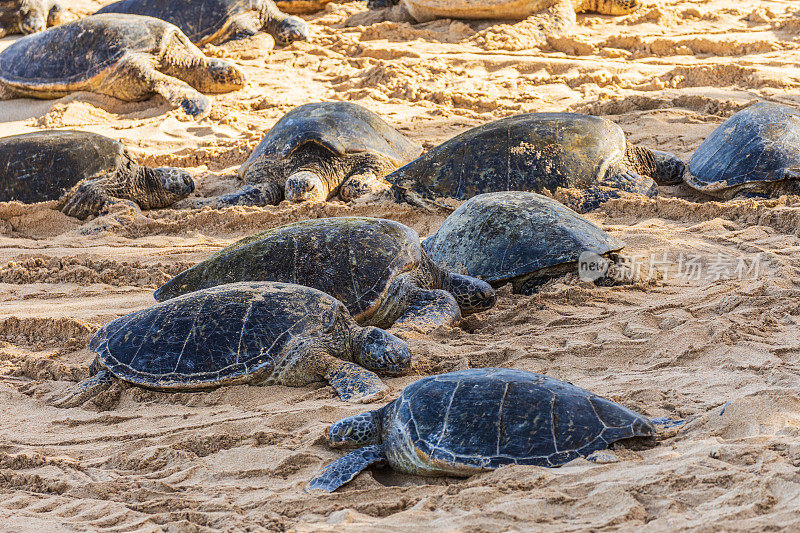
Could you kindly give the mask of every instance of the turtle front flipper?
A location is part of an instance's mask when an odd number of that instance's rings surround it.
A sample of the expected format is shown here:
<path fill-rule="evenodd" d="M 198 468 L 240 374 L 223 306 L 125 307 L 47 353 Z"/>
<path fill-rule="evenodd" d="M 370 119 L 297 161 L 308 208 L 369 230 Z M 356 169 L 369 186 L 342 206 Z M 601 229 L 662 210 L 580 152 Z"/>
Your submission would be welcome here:
<path fill-rule="evenodd" d="M 284 193 L 283 188 L 273 183 L 263 183 L 255 185 L 247 185 L 235 192 L 217 197 L 206 203 L 218 207 L 225 207 L 238 205 L 249 206 L 257 206 L 276 205 L 282 201 L 284 197 Z"/>
<path fill-rule="evenodd" d="M 425 334 L 442 325 L 451 326 L 460 321 L 462 317 L 458 303 L 453 295 L 442 289 L 417 290 L 404 313 L 394 322 L 392 329 L 400 331 L 405 330 L 417 331 Z"/>
<path fill-rule="evenodd" d="M 606 201 L 620 197 L 622 192 L 639 194 L 649 197 L 655 197 L 659 190 L 653 179 L 642 176 L 621 166 L 610 167 L 605 177 L 588 188 L 575 198 L 566 200 L 566 204 L 578 213 L 585 213 L 595 210 Z"/>
<path fill-rule="evenodd" d="M 494 306 L 496 302 L 496 294 L 491 285 L 482 280 L 461 274 L 451 273 L 446 273 L 443 280 L 443 284 L 442 288 L 454 296 L 463 315 L 471 314 L 487 310 Z"/>
<path fill-rule="evenodd" d="M 386 386 L 376 374 L 354 363 L 342 361 L 334 358 L 324 376 L 324 377 L 337 392 L 343 401 L 358 403 L 368 403 L 383 398 L 386 393 Z"/>
<path fill-rule="evenodd" d="M 336 390 L 342 400 L 351 402 L 366 403 L 382 398 L 386 392 L 386 387 L 377 375 L 354 363 L 339 359 L 330 354 L 329 349 L 341 344 L 335 341 L 301 337 L 296 337 L 287 344 L 280 368 L 272 378 L 277 383 L 292 386 L 302 386 L 315 381 L 325 380 Z M 348 343 L 341 343 L 344 347 Z"/>
<path fill-rule="evenodd" d="M 273 36 L 277 44 L 283 46 L 298 40 L 308 40 L 308 26 L 304 20 L 296 16 L 288 15 L 282 12 L 272 0 L 266 0 L 261 14 L 264 29 Z"/>
<path fill-rule="evenodd" d="M 354 199 L 365 195 L 369 193 L 378 193 L 383 192 L 389 189 L 389 184 L 372 173 L 352 175 L 344 181 L 340 187 L 339 195 L 342 200 L 346 201 L 350 201 Z"/>
<path fill-rule="evenodd" d="M 101 370 L 92 376 L 80 382 L 74 387 L 64 396 L 50 403 L 53 407 L 64 408 L 76 407 L 82 404 L 92 397 L 109 388 L 112 383 L 111 373 L 106 370 Z"/>
<path fill-rule="evenodd" d="M 371 465 L 381 463 L 386 460 L 384 445 L 369 445 L 349 453 L 325 467 L 322 472 L 309 483 L 308 489 L 313 491 L 317 489 L 332 492 L 353 479 L 362 471 Z"/>
<path fill-rule="evenodd" d="M 84 180 L 75 185 L 72 189 L 59 199 L 58 207 L 64 214 L 84 220 L 89 217 L 97 215 L 112 202 L 119 199 L 113 198 L 109 193 L 106 187 L 107 178 L 94 178 L 96 179 Z"/>
<path fill-rule="evenodd" d="M 182 81 L 155 71 L 149 74 L 151 75 L 153 92 L 157 93 L 166 99 L 173 108 L 180 108 L 185 114 L 194 119 L 201 119 L 207 116 L 211 110 L 211 100 L 206 96 L 198 92 L 188 84 Z"/>

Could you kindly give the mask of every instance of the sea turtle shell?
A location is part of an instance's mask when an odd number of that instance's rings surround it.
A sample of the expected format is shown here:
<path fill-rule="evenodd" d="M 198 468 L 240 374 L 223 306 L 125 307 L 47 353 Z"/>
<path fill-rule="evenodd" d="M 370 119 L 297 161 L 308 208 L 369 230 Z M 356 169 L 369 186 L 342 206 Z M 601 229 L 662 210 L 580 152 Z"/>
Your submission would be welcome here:
<path fill-rule="evenodd" d="M 164 300 L 192 291 L 236 281 L 268 280 L 305 285 L 324 291 L 343 302 L 357 322 L 364 323 L 378 307 L 392 279 L 419 266 L 422 259 L 422 248 L 417 234 L 413 229 L 394 221 L 364 217 L 338 217 L 297 222 L 275 228 L 237 242 L 171 279 L 154 293 L 156 300 Z"/>
<path fill-rule="evenodd" d="M 402 465 L 415 473 L 452 473 L 460 475 L 473 468 L 477 471 L 496 468 L 508 464 L 533 465 L 554 467 L 607 447 L 614 441 L 634 437 L 652 436 L 656 430 L 647 418 L 627 408 L 573 385 L 542 375 L 515 369 L 488 368 L 466 370 L 426 377 L 405 388 L 397 399 L 386 408 L 392 410 L 393 416 L 384 417 L 386 453 L 392 466 Z"/>
<path fill-rule="evenodd" d="M 30 88 L 36 91 L 69 92 L 71 86 L 82 83 L 107 73 L 127 55 L 136 52 L 153 54 L 157 56 L 161 53 L 166 36 L 172 32 L 181 32 L 173 25 L 155 18 L 130 15 L 109 14 L 92 16 L 54 27 L 18 40 L 0 53 L 0 80 L 19 90 Z"/>
<path fill-rule="evenodd" d="M 689 163 L 685 182 L 694 188 L 710 194 L 724 196 L 726 191 L 748 183 L 759 182 L 773 182 L 786 179 L 788 171 L 793 170 L 795 179 L 800 171 L 800 111 L 783 105 L 768 103 L 758 103 L 736 113 L 712 132 L 693 154 Z"/>
<path fill-rule="evenodd" d="M 299 148 L 308 143 L 312 143 L 323 147 L 338 156 L 365 153 L 380 154 L 398 166 L 418 156 L 422 149 L 394 129 L 375 113 L 359 105 L 347 102 L 322 102 L 302 105 L 295 108 L 282 117 L 267 134 L 239 170 L 239 175 L 244 176 L 249 166 L 254 162 L 262 158 L 279 160 L 286 158 Z"/>
<path fill-rule="evenodd" d="M 255 375 L 266 380 L 274 369 L 275 358 L 294 337 L 328 333 L 341 326 L 349 319 L 341 302 L 322 292 L 311 288 L 281 283 L 235 283 L 189 294 L 122 317 L 105 325 L 91 338 L 90 347 L 98 354 L 99 364 L 120 379 L 144 387 L 185 390 L 210 388 L 247 381 Z"/>
<path fill-rule="evenodd" d="M 387 176 L 386 180 L 402 188 L 413 190 L 427 198 L 448 197 L 465 200 L 481 193 L 511 190 L 554 193 L 558 187 L 585 189 L 604 175 L 610 164 L 620 162 L 626 152 L 626 138 L 620 127 L 608 120 L 593 116 L 569 113 L 530 113 L 504 118 L 469 130 L 441 144 Z"/>
<path fill-rule="evenodd" d="M 99 9 L 95 14 L 112 13 L 122 13 L 154 17 L 172 23 L 182 30 L 193 43 L 201 45 L 211 41 L 219 34 L 226 30 L 228 26 L 236 15 L 250 11 L 261 12 L 265 0 L 185 0 L 181 1 L 167 0 L 122 0 Z"/>
<path fill-rule="evenodd" d="M 59 199 L 66 191 L 85 178 L 103 177 L 134 163 L 121 143 L 98 134 L 68 130 L 42 131 L 0 138 L 0 187 L 0 201 L 16 201 L 31 203 Z"/>
<path fill-rule="evenodd" d="M 437 232 L 423 241 L 423 247 L 433 260 L 443 267 L 458 272 L 463 272 L 498 286 L 519 277 L 562 264 L 577 262 L 581 253 L 588 251 L 600 255 L 622 249 L 625 245 L 591 222 L 555 200 L 533 193 L 509 191 L 478 195 L 463 204 L 447 218 Z"/>

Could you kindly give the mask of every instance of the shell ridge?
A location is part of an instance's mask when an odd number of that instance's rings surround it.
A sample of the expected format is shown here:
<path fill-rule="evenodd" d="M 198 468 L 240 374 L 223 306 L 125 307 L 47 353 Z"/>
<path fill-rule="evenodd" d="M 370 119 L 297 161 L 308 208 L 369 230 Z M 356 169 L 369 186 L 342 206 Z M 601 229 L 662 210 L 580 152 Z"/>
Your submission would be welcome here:
<path fill-rule="evenodd" d="M 508 391 L 510 383 L 506 383 L 504 390 L 503 395 L 500 402 L 498 413 L 497 437 L 496 442 L 496 448 L 495 455 L 499 457 L 500 451 L 500 444 L 502 433 L 502 427 L 503 421 L 502 416 L 503 414 L 504 404 Z"/>
<path fill-rule="evenodd" d="M 461 385 L 460 380 L 453 389 L 447 408 L 445 412 L 445 415 L 440 432 L 439 438 L 434 448 L 439 449 L 446 430 L 450 414 L 451 407 L 457 391 Z"/>
<path fill-rule="evenodd" d="M 194 317 L 190 331 L 188 332 L 180 353 L 173 369 L 173 373 L 178 373 L 177 369 L 179 365 L 186 347 L 188 343 L 190 338 L 194 335 L 197 322 L 200 316 L 201 312 L 205 306 L 207 301 L 210 299 L 210 295 L 206 295 L 197 312 Z"/>
<path fill-rule="evenodd" d="M 242 345 L 244 334 L 248 320 L 249 320 L 250 314 L 254 305 L 255 300 L 251 298 L 251 300 L 245 313 L 242 323 L 242 327 L 240 331 L 239 339 L 237 348 L 236 359 L 234 365 L 238 365 L 241 352 Z"/>

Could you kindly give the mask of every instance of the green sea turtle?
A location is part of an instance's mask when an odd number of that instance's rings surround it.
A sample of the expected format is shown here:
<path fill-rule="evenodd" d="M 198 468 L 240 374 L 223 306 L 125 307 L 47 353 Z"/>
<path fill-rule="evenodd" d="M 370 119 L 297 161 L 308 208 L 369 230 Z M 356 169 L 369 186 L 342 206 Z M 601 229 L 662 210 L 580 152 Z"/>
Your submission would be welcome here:
<path fill-rule="evenodd" d="M 98 134 L 68 130 L 51 130 L 0 138 L 0 201 L 31 203 L 59 199 L 58 206 L 65 214 L 83 219 L 97 214 L 110 203 L 129 200 L 134 202 L 142 209 L 163 208 L 187 196 L 195 189 L 191 175 L 182 170 L 173 168 L 152 168 L 139 166 L 121 143 Z"/>
<path fill-rule="evenodd" d="M 800 111 L 783 105 L 768 103 L 758 103 L 734 114 L 714 131 L 698 148 L 691 157 L 684 180 L 688 185 L 704 193 L 726 200 L 737 196 L 750 197 L 775 197 L 785 194 L 800 194 Z"/>
<path fill-rule="evenodd" d="M 275 205 L 285 198 L 295 203 L 310 200 L 323 201 L 337 194 L 347 201 L 371 191 L 380 191 L 389 187 L 381 177 L 421 154 L 421 148 L 393 128 L 375 113 L 359 105 L 347 102 L 322 102 L 302 105 L 290 111 L 275 124 L 239 170 L 240 175 L 247 185 L 240 191 L 216 199 L 217 205 Z"/>
<path fill-rule="evenodd" d="M 333 491 L 354 478 L 358 473 L 372 464 L 386 462 L 397 471 L 411 474 L 465 476 L 511 464 L 555 467 L 606 448 L 615 441 L 637 437 L 652 437 L 656 430 L 650 420 L 634 411 L 573 385 L 542 375 L 515 369 L 483 368 L 465 370 L 424 378 L 406 387 L 397 399 L 379 409 L 340 420 L 330 427 L 328 439 L 332 447 L 362 446 L 327 466 L 310 484 L 308 488 Z"/>
<path fill-rule="evenodd" d="M 404 372 L 410 365 L 410 353 L 405 342 L 378 328 L 357 326 L 341 302 L 319 290 L 292 284 L 259 282 L 229 284 L 192 293 L 119 318 L 105 325 L 91 338 L 90 347 L 97 355 L 92 365 L 91 376 L 53 404 L 60 407 L 76 406 L 111 385 L 113 379 L 159 391 L 196 391 L 237 384 L 302 386 L 313 382 L 327 381 L 345 401 L 366 402 L 383 397 L 386 387 L 370 369 L 392 375 Z"/>
<path fill-rule="evenodd" d="M 43 30 L 49 26 L 54 26 L 66 22 L 72 18 L 64 10 L 61 4 L 55 0 L 0 0 L 0 38 L 10 34 L 20 33 L 25 34 L 35 33 Z"/>
<path fill-rule="evenodd" d="M 179 107 L 191 117 L 199 118 L 209 114 L 211 105 L 209 98 L 201 93 L 220 93 L 239 89 L 245 85 L 244 76 L 236 66 L 220 59 L 206 57 L 176 26 L 155 18 L 132 15 L 107 14 L 92 16 L 64 24 L 21 38 L 0 53 L 0 99 L 27 97 L 46 99 L 59 98 L 76 91 L 87 91 L 103 94 L 127 101 L 142 101 L 158 93 L 175 107 Z"/>
<path fill-rule="evenodd" d="M 495 304 L 495 293 L 486 282 L 444 270 L 431 261 L 421 247 L 418 235 L 413 229 L 394 221 L 361 217 L 341 217 L 297 222 L 275 228 L 237 242 L 171 279 L 155 292 L 154 297 L 161 301 L 204 288 L 239 281 L 266 280 L 301 284 L 321 290 L 341 300 L 358 323 L 384 327 L 409 327 L 423 332 L 442 324 L 452 324 L 466 314 L 484 310 Z"/>
<path fill-rule="evenodd" d="M 395 192 L 402 198 L 418 201 L 417 194 L 431 200 L 437 197 L 449 197 L 464 200 L 481 193 L 514 190 L 542 193 L 554 193 L 559 188 L 579 189 L 581 193 L 569 206 L 579 212 L 586 212 L 596 208 L 605 200 L 616 197 L 624 191 L 654 196 L 657 192 L 656 181 L 663 185 L 681 183 L 685 164 L 672 154 L 642 148 L 628 143 L 621 128 L 609 120 L 587 115 L 568 113 L 530 113 L 504 118 L 469 130 L 432 149 L 422 156 L 388 175 L 386 179 L 395 185 Z"/>
<path fill-rule="evenodd" d="M 437 231 L 423 242 L 423 248 L 436 263 L 445 268 L 480 278 L 496 287 L 512 282 L 515 293 L 531 294 L 543 283 L 550 279 L 572 272 L 578 273 L 578 262 L 583 254 L 592 254 L 594 260 L 611 255 L 624 247 L 622 243 L 583 217 L 556 201 L 534 193 L 507 191 L 478 195 L 467 201 L 448 217 Z M 595 279 L 601 278 L 601 272 L 597 272 Z"/>
<path fill-rule="evenodd" d="M 184 32 L 192 42 L 199 46 L 209 43 L 220 44 L 230 39 L 254 35 L 263 29 L 272 35 L 278 44 L 285 45 L 297 40 L 305 40 L 308 36 L 308 26 L 302 19 L 282 13 L 272 0 L 122 0 L 103 7 L 96 14 L 111 13 L 122 13 L 155 17 L 174 24 Z"/>
<path fill-rule="evenodd" d="M 439 18 L 460 19 L 529 20 L 546 36 L 555 36 L 568 32 L 577 22 L 576 12 L 593 12 L 605 15 L 623 15 L 631 13 L 637 9 L 641 3 L 637 0 L 530 0 L 523 2 L 512 0 L 398 0 L 368 0 L 368 7 L 373 8 L 384 8 L 399 3 L 403 14 L 407 13 L 416 22 L 428 22 Z M 402 16 L 396 13 L 395 17 Z"/>

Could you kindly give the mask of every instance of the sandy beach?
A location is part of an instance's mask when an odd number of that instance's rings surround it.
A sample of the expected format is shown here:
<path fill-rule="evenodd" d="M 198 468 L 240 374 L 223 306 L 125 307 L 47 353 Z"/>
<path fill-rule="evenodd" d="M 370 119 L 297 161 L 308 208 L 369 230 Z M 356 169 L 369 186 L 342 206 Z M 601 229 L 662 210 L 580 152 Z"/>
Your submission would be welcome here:
<path fill-rule="evenodd" d="M 421 24 L 372 21 L 363 2 L 333 3 L 315 15 L 302 15 L 311 28 L 311 39 L 277 49 L 267 34 L 204 49 L 207 55 L 229 59 L 241 67 L 250 81 L 243 90 L 216 96 L 210 117 L 188 122 L 159 98 L 132 104 L 85 92 L 52 101 L 0 100 L 0 137 L 54 127 L 97 132 L 124 142 L 143 165 L 183 167 L 198 184 L 192 196 L 167 209 L 140 212 L 121 206 L 84 223 L 43 204 L 0 203 L 0 524 L 4 531 L 640 531 L 771 531 L 800 529 L 800 257 L 800 201 L 799 197 L 717 202 L 682 185 L 661 188 L 657 199 L 631 196 L 610 201 L 586 217 L 627 244 L 624 254 L 643 268 L 630 283 L 601 288 L 570 275 L 548 283 L 536 296 L 521 296 L 501 287 L 496 308 L 408 341 L 415 357 L 411 374 L 387 380 L 390 399 L 421 376 L 471 367 L 502 366 L 538 372 L 573 383 L 647 415 L 687 421 L 660 434 L 657 447 L 615 449 L 621 461 L 599 465 L 580 459 L 558 469 L 512 466 L 467 478 L 423 478 L 371 468 L 334 494 L 308 494 L 302 489 L 321 467 L 342 455 L 325 444 L 325 430 L 335 420 L 379 406 L 343 403 L 324 383 L 306 388 L 234 386 L 208 392 L 168 394 L 117 385 L 81 407 L 60 410 L 47 403 L 89 374 L 91 334 L 110 320 L 154 304 L 152 291 L 172 276 L 240 238 L 292 221 L 331 216 L 364 215 L 398 220 L 427 237 L 447 216 L 386 200 L 264 207 L 196 208 L 197 198 L 233 192 L 241 185 L 235 171 L 280 116 L 301 103 L 346 100 L 368 107 L 427 149 L 473 126 L 522 112 L 571 111 L 603 116 L 619 124 L 633 144 L 676 153 L 685 162 L 710 132 L 732 114 L 759 100 L 800 107 L 800 4 L 789 0 L 649 0 L 634 14 L 617 17 L 581 14 L 572 33 L 537 45 L 527 23 L 437 21 Z M 87 15 L 111 1 L 75 0 L 75 13 Z M 684 266 L 690 259 L 701 265 L 695 277 Z M 0 38 L 1 50 L 20 37 Z"/>

